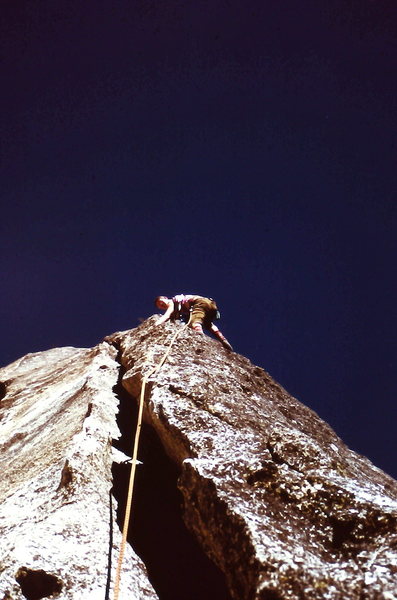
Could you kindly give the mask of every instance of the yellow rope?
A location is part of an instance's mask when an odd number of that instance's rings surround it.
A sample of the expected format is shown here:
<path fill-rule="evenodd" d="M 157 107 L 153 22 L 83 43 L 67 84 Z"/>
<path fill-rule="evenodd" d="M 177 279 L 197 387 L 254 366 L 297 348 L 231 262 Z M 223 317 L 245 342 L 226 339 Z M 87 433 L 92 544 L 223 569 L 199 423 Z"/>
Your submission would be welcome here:
<path fill-rule="evenodd" d="M 178 336 L 189 324 L 185 324 L 183 328 L 177 330 L 171 341 L 167 350 L 164 354 L 158 365 L 154 368 L 148 374 L 143 377 L 140 394 L 138 415 L 131 466 L 129 484 L 126 507 L 119 555 L 115 578 L 114 589 L 114 600 L 118 600 L 119 594 L 121 572 L 127 538 L 129 524 L 131 512 L 132 500 L 136 467 L 137 462 L 137 458 L 142 421 L 146 383 L 152 375 L 156 375 L 166 360 L 170 352 L 172 346 L 175 340 Z"/>

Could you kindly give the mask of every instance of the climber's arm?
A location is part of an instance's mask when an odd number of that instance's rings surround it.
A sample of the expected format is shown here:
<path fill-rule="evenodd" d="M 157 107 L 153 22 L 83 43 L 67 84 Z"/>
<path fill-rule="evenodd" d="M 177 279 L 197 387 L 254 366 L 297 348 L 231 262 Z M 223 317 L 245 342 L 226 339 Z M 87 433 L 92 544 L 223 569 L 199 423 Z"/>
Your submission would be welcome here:
<path fill-rule="evenodd" d="M 173 301 L 169 298 L 168 305 L 168 306 L 165 313 L 157 320 L 155 324 L 156 326 L 160 325 L 168 320 L 171 316 L 174 310 L 174 305 Z"/>

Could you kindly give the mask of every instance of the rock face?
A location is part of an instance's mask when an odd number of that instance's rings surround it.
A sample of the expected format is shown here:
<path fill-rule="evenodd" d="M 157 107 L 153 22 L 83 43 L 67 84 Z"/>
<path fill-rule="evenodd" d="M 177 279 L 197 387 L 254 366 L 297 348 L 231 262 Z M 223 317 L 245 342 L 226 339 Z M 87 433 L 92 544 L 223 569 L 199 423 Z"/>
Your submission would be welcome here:
<path fill-rule="evenodd" d="M 117 381 L 119 365 L 115 360 L 116 350 L 105 342 L 91 350 L 64 348 L 28 355 L 0 371 L 3 393 L 0 408 L 0 500 L 0 600 L 38 599 L 47 597 L 74 600 L 105 600 L 110 583 L 110 573 L 114 571 L 116 560 L 112 559 L 120 542 L 120 535 L 111 501 L 111 441 L 119 435 L 116 423 L 117 399 L 112 390 Z M 147 579 L 144 566 L 129 547 L 122 579 L 122 598 L 157 598 Z"/>
<path fill-rule="evenodd" d="M 349 450 L 324 421 L 286 392 L 267 373 L 238 354 L 227 352 L 217 341 L 203 337 L 175 322 L 156 327 L 154 316 L 135 329 L 114 334 L 92 350 L 64 348 L 28 356 L 0 371 L 4 395 L 0 405 L 1 473 L 0 491 L 2 500 L 0 511 L 1 541 L 0 600 L 51 597 L 62 599 L 112 598 L 112 583 L 120 534 L 109 499 L 111 484 L 111 439 L 119 436 L 115 418 L 119 361 L 122 366 L 124 394 L 118 393 L 122 405 L 138 398 L 143 378 L 157 365 L 173 341 L 167 360 L 146 387 L 144 419 L 177 469 L 185 523 L 210 558 L 224 574 L 230 597 L 236 600 L 293 600 L 312 599 L 397 600 L 397 483 L 364 458 Z M 162 593 L 151 576 L 157 595 L 149 583 L 142 562 L 129 546 L 123 570 L 120 600 L 174 597 Z M 179 596 L 187 600 L 211 597 L 197 592 Z M 157 546 L 157 537 L 147 534 L 147 544 Z M 169 554 L 174 544 L 169 534 Z M 142 472 L 149 468 L 144 458 Z M 128 441 L 132 448 L 132 431 Z"/>

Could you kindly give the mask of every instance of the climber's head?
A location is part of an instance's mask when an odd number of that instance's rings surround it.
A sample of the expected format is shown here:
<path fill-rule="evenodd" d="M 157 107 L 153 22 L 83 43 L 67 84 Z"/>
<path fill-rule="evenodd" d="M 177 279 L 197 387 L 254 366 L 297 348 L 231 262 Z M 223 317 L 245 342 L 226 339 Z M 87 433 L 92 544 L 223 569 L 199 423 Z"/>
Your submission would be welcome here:
<path fill-rule="evenodd" d="M 155 300 L 155 305 L 158 309 L 162 310 L 166 310 L 168 308 L 170 301 L 168 297 L 164 296 L 157 296 Z"/>

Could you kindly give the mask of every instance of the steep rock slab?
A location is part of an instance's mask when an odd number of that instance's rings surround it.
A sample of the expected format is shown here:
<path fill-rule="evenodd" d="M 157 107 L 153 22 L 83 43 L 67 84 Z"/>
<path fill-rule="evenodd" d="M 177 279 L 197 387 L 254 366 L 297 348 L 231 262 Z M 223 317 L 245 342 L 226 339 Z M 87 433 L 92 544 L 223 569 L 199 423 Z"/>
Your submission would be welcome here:
<path fill-rule="evenodd" d="M 111 503 L 111 440 L 119 435 L 115 417 L 118 401 L 112 391 L 117 382 L 119 365 L 115 360 L 116 350 L 105 342 L 92 349 L 61 348 L 29 355 L 0 370 L 1 391 L 0 416 L 0 536 L 1 544 L 0 567 L 0 600 L 35 600 L 48 597 L 64 600 L 105 600 L 110 588 L 110 571 L 114 575 L 121 535 L 115 520 L 115 502 Z M 141 562 L 127 546 L 121 585 L 120 600 L 157 598 L 148 581 Z"/>
<path fill-rule="evenodd" d="M 233 597 L 237 600 L 292 600 L 313 599 L 392 600 L 396 598 L 397 564 L 397 483 L 363 457 L 348 449 L 328 425 L 313 412 L 291 396 L 264 371 L 237 354 L 227 352 L 214 340 L 201 336 L 177 323 L 167 323 L 159 328 L 155 326 L 156 317 L 152 317 L 135 330 L 115 334 L 107 339 L 121 350 L 121 362 L 126 370 L 122 384 L 135 397 L 139 395 L 142 379 L 161 360 L 178 328 L 179 335 L 164 366 L 149 385 L 146 397 L 145 420 L 155 428 L 169 456 L 181 466 L 180 486 L 184 497 L 184 519 L 208 554 L 224 572 Z"/>

